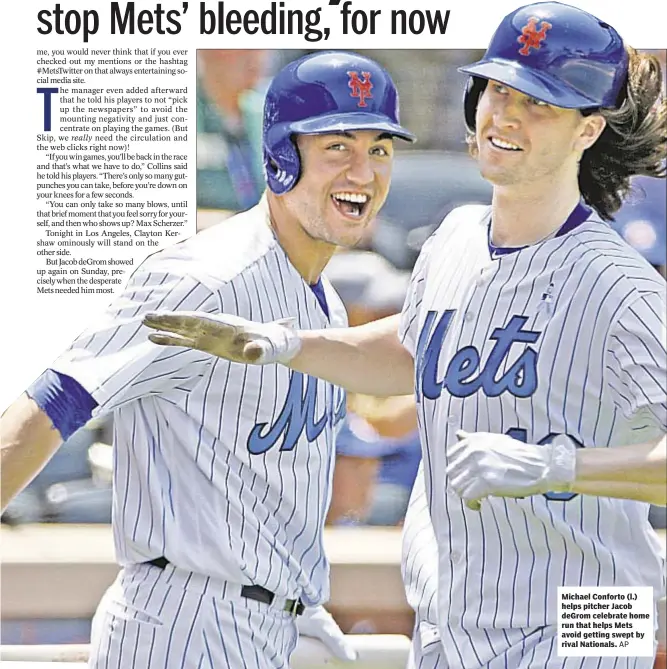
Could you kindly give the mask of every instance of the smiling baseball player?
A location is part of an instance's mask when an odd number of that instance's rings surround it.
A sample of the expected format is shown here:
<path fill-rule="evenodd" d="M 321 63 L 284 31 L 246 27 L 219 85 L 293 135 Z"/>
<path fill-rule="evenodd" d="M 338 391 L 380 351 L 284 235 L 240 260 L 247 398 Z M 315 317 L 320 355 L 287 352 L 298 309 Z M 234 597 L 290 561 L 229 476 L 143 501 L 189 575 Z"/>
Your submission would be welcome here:
<path fill-rule="evenodd" d="M 123 569 L 97 609 L 92 632 L 90 667 L 102 669 L 241 669 L 285 668 L 296 643 L 297 624 L 302 633 L 320 637 L 338 657 L 351 660 L 355 654 L 321 604 L 329 596 L 329 565 L 323 550 L 322 532 L 330 496 L 334 431 L 345 410 L 344 391 L 332 384 L 276 365 L 260 368 L 224 361 L 196 351 L 166 349 L 149 342 L 141 320 L 147 312 L 163 309 L 225 313 L 266 322 L 295 317 L 295 328 L 344 327 L 347 321 L 342 304 L 321 272 L 338 245 L 354 246 L 387 197 L 391 173 L 394 137 L 413 138 L 399 123 L 397 93 L 389 74 L 373 61 L 354 54 L 330 52 L 311 55 L 287 65 L 274 79 L 266 96 L 263 138 L 268 191 L 258 206 L 146 260 L 108 311 L 9 409 L 2 421 L 2 505 L 33 477 L 59 443 L 94 415 L 114 413 L 114 454 L 113 528 L 116 552 Z M 267 326 L 280 337 L 282 324 Z"/>
<path fill-rule="evenodd" d="M 167 317 L 160 323 L 192 346 L 261 363 L 277 361 L 359 392 L 378 395 L 416 392 L 424 462 L 425 489 L 438 547 L 438 628 L 448 664 L 465 669 L 652 668 L 654 658 L 600 657 L 568 658 L 557 656 L 557 586 L 652 586 L 656 601 L 664 592 L 664 561 L 658 539 L 648 523 L 649 502 L 665 505 L 667 488 L 666 281 L 606 224 L 619 207 L 633 174 L 665 178 L 665 104 L 661 97 L 662 76 L 657 59 L 630 49 L 610 25 L 581 10 L 552 1 L 521 7 L 502 20 L 482 60 L 463 69 L 470 77 L 464 107 L 469 142 L 482 174 L 494 187 L 492 207 L 466 206 L 453 211 L 421 250 L 400 322 L 391 319 L 349 330 L 297 332 L 276 324 L 281 337 L 265 326 L 247 323 L 230 326 L 225 319 Z M 203 342 L 196 331 L 203 326 L 210 338 Z"/>

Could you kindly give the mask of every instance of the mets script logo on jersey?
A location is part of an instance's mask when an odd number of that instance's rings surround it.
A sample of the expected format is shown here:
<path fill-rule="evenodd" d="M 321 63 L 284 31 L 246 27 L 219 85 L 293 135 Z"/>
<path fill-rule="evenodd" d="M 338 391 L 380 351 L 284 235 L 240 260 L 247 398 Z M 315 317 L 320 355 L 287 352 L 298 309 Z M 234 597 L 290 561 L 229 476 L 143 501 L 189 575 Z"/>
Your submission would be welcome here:
<path fill-rule="evenodd" d="M 315 416 L 317 393 L 317 380 L 308 375 L 304 394 L 304 375 L 298 372 L 292 372 L 288 392 L 281 413 L 269 428 L 267 423 L 258 423 L 252 429 L 247 442 L 248 451 L 253 454 L 262 454 L 269 450 L 282 438 L 281 450 L 293 450 L 304 431 L 308 442 L 316 441 L 329 421 L 333 427 L 345 416 L 346 407 L 345 393 L 336 387 L 334 409 L 329 406 L 317 420 Z"/>
<path fill-rule="evenodd" d="M 541 48 L 541 42 L 546 39 L 546 34 L 548 30 L 552 28 L 552 24 L 546 21 L 541 21 L 539 31 L 537 28 L 538 19 L 532 16 L 526 25 L 522 28 L 522 34 L 516 40 L 524 46 L 519 51 L 520 55 L 529 56 L 531 48 L 538 50 Z"/>
<path fill-rule="evenodd" d="M 466 346 L 458 350 L 450 360 L 443 378 L 439 376 L 438 362 L 445 337 L 455 310 L 446 310 L 436 325 L 437 312 L 429 311 L 419 337 L 417 346 L 416 369 L 417 397 L 423 396 L 433 400 L 439 398 L 444 388 L 456 397 L 467 397 L 482 389 L 487 396 L 494 397 L 506 392 L 519 397 L 527 397 L 533 394 L 537 387 L 537 352 L 528 345 L 513 364 L 498 378 L 500 372 L 514 344 L 531 344 L 538 340 L 542 333 L 524 329 L 527 317 L 514 315 L 504 327 L 494 329 L 489 337 L 495 343 L 484 367 L 480 370 L 480 352 L 473 346 Z"/>
<path fill-rule="evenodd" d="M 359 78 L 358 72 L 354 71 L 348 71 L 347 73 L 349 77 L 348 86 L 352 89 L 351 97 L 360 99 L 357 105 L 359 107 L 366 107 L 366 98 L 372 98 L 371 90 L 373 86 L 372 82 L 370 80 L 371 76 L 371 72 L 362 72 L 363 79 Z"/>

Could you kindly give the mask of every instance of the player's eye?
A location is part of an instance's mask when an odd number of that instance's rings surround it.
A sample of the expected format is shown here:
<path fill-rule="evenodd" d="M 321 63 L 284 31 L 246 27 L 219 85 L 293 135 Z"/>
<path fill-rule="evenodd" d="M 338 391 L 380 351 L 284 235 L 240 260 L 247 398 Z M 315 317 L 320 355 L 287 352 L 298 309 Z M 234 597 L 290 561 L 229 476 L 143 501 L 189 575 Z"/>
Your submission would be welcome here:
<path fill-rule="evenodd" d="M 345 144 L 338 142 L 332 144 L 327 146 L 327 150 L 332 151 L 342 151 L 346 150 L 346 148 Z"/>
<path fill-rule="evenodd" d="M 373 147 L 370 152 L 372 156 L 378 156 L 385 157 L 390 155 L 390 152 L 386 147 L 382 146 L 376 146 L 378 147 Z"/>
<path fill-rule="evenodd" d="M 503 95 L 501 94 L 507 94 L 508 92 L 508 88 L 502 84 L 498 83 L 493 83 L 492 86 L 492 90 L 496 93 Z"/>
<path fill-rule="evenodd" d="M 531 105 L 542 107 L 549 107 L 548 103 L 533 97 L 529 97 L 528 100 Z"/>

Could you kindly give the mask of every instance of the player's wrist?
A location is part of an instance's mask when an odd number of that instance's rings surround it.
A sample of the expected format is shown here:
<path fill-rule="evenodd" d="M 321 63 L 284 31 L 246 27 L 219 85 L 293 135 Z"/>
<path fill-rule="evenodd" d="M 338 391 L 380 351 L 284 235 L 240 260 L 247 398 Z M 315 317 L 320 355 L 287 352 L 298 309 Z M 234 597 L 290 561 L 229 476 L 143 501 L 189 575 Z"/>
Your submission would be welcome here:
<path fill-rule="evenodd" d="M 555 492 L 571 492 L 576 479 L 576 454 L 577 448 L 573 441 L 565 435 L 561 435 L 554 440 L 550 446 L 550 458 L 546 477 L 548 490 Z"/>
<path fill-rule="evenodd" d="M 271 329 L 269 340 L 272 348 L 271 355 L 271 361 L 286 364 L 294 358 L 299 352 L 302 345 L 302 341 L 299 332 L 291 327 L 289 324 L 277 323 L 272 323 L 268 325 Z"/>

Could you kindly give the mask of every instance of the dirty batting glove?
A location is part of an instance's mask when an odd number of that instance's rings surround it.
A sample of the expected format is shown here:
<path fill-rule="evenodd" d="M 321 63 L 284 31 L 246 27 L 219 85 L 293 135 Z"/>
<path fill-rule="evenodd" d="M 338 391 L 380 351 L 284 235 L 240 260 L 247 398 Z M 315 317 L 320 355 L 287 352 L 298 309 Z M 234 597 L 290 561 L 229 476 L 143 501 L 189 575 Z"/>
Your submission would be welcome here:
<path fill-rule="evenodd" d="M 175 346 L 196 349 L 235 362 L 250 364 L 286 363 L 297 354 L 301 346 L 301 340 L 298 333 L 293 327 L 294 319 L 290 318 L 266 323 L 259 323 L 229 314 L 212 314 L 201 312 L 164 312 L 148 312 L 143 319 L 144 325 L 159 332 L 149 334 L 149 338 L 153 343 L 164 346 Z"/>

